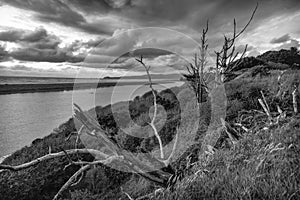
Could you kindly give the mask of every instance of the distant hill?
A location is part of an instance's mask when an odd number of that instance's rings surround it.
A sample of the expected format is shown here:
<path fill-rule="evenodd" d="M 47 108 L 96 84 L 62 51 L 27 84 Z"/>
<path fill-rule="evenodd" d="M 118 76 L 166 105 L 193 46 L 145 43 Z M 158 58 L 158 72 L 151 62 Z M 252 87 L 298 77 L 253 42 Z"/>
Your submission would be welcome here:
<path fill-rule="evenodd" d="M 151 74 L 151 78 L 154 79 L 162 79 L 177 80 L 181 80 L 179 79 L 183 76 L 180 74 Z M 131 76 L 115 77 L 111 77 L 107 76 L 102 79 L 108 80 L 111 79 L 144 79 L 148 80 L 148 76 L 146 75 L 141 75 L 139 76 Z"/>
<path fill-rule="evenodd" d="M 291 66 L 294 65 L 300 65 L 300 55 L 298 50 L 294 47 L 293 46 L 290 50 L 282 49 L 279 51 L 268 51 L 264 53 L 261 55 L 257 56 L 257 58 L 267 62 L 271 62 L 278 63 L 287 64 Z"/>
<path fill-rule="evenodd" d="M 277 51 L 268 51 L 256 57 L 245 57 L 240 60 L 238 60 L 229 64 L 229 69 L 225 76 L 225 80 L 226 82 L 242 76 L 250 76 L 252 77 L 258 75 L 268 75 L 271 70 L 279 70 L 296 69 L 300 69 L 300 55 L 298 50 L 294 47 L 288 50 L 284 49 Z"/>
<path fill-rule="evenodd" d="M 234 62 L 229 65 L 230 71 L 237 71 L 239 70 L 251 68 L 258 65 L 263 65 L 267 63 L 264 60 L 253 57 L 244 57 L 246 58 L 242 58 L 242 61 L 238 60 Z M 237 62 L 241 62 L 237 65 L 236 64 Z"/>

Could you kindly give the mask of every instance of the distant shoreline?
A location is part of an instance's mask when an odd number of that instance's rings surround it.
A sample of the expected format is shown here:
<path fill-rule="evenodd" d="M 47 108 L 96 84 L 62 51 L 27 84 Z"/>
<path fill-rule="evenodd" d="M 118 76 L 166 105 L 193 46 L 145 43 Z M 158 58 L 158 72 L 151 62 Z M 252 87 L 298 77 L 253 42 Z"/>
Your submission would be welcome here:
<path fill-rule="evenodd" d="M 53 92 L 66 91 L 77 90 L 88 89 L 107 87 L 111 87 L 116 85 L 120 86 L 133 85 L 142 84 L 146 84 L 149 82 L 141 82 L 134 81 L 130 82 L 114 82 L 92 83 L 76 83 L 76 87 L 74 87 L 74 83 L 65 83 L 43 84 L 0 84 L 0 95 L 14 94 L 23 93 L 28 93 L 47 92 Z M 159 83 L 170 83 L 173 81 L 161 81 Z"/>

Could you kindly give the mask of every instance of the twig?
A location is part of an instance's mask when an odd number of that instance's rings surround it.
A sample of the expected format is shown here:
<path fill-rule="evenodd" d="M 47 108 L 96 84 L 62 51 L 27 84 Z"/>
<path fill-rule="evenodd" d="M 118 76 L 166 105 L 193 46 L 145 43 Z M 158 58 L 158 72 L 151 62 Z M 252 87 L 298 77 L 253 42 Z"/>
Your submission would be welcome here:
<path fill-rule="evenodd" d="M 235 145 L 237 143 L 236 138 L 235 140 L 233 136 L 230 132 L 229 130 L 228 132 L 228 125 L 226 121 L 222 118 L 221 117 L 221 122 L 224 129 L 224 130 L 230 139 L 233 145 Z"/>
<path fill-rule="evenodd" d="M 123 193 L 129 198 L 127 199 L 134 200 L 128 193 L 124 191 L 122 185 L 121 188 L 120 188 L 122 193 Z"/>
<path fill-rule="evenodd" d="M 267 107 L 264 103 L 262 99 L 258 99 L 258 100 L 264 111 L 267 115 L 270 121 L 272 119 L 271 115 L 268 109 L 267 108 Z"/>
<path fill-rule="evenodd" d="M 270 109 L 267 102 L 264 94 L 263 91 L 260 91 L 263 98 L 264 104 L 265 104 L 268 111 L 268 113 L 270 113 Z"/>
<path fill-rule="evenodd" d="M 116 159 L 120 159 L 120 157 L 116 156 L 112 156 L 104 160 L 101 160 L 89 163 L 80 168 L 76 173 L 72 175 L 70 179 L 62 186 L 58 192 L 54 197 L 53 200 L 57 200 L 68 187 L 70 186 L 78 183 L 78 181 L 75 182 L 75 181 L 79 175 L 80 175 L 84 172 L 88 170 L 92 165 L 103 164 L 108 164 L 112 162 L 112 161 Z M 81 179 L 82 178 L 78 179 L 81 180 Z"/>
<path fill-rule="evenodd" d="M 295 84 L 294 89 L 292 93 L 293 101 L 293 109 L 295 114 L 299 113 L 298 112 L 297 102 L 296 95 L 297 87 Z"/>
<path fill-rule="evenodd" d="M 78 170 L 75 174 L 73 174 L 69 180 L 62 186 L 58 192 L 54 197 L 53 200 L 57 200 L 59 196 L 60 197 L 61 196 L 63 191 L 64 191 L 76 180 L 77 176 L 84 172 L 85 171 L 89 169 L 90 169 L 91 165 L 86 165 L 84 166 Z"/>

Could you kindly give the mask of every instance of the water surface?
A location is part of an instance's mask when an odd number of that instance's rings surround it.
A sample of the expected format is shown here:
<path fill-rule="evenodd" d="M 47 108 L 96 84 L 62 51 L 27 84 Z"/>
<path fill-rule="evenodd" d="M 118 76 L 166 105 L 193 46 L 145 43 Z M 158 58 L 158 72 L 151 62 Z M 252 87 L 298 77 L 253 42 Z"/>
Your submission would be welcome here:
<path fill-rule="evenodd" d="M 85 110 L 89 109 L 97 105 L 105 105 L 134 98 L 136 95 L 140 95 L 149 90 L 148 86 L 131 85 L 129 86 L 109 87 L 105 88 L 98 88 L 97 91 L 91 90 L 82 90 L 76 91 L 73 96 L 73 91 L 40 93 L 11 94 L 7 95 L 0 95 L 0 147 L 0 157 L 9 154 L 26 145 L 29 145 L 34 139 L 43 137 L 50 134 L 53 130 L 72 116 L 72 107 L 73 101 L 81 106 Z M 175 83 L 163 84 L 155 88 L 159 90 L 182 84 L 181 82 L 173 82 Z"/>

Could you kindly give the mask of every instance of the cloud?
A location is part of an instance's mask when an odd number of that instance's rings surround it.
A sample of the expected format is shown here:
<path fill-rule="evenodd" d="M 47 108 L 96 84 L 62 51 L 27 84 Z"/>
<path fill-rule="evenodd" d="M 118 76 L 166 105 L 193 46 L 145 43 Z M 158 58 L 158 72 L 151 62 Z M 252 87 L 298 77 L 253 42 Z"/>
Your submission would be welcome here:
<path fill-rule="evenodd" d="M 97 47 L 103 40 L 104 42 L 104 38 L 100 37 L 99 37 L 95 39 L 91 39 L 87 41 L 76 40 L 74 41 L 70 44 L 65 46 L 65 50 L 72 52 L 81 51 L 83 51 L 87 54 L 89 50 L 90 50 Z"/>
<path fill-rule="evenodd" d="M 22 62 L 16 62 L 16 64 L 11 66 L 1 65 L 0 66 L 0 74 L 6 76 L 39 76 L 46 77 L 44 76 L 61 77 L 76 77 L 76 76 L 78 69 L 71 67 L 64 66 L 58 67 L 51 67 L 47 66 L 50 64 L 46 63 L 43 63 L 44 67 L 42 68 L 33 67 L 31 66 L 35 64 L 33 63 L 27 63 L 22 64 Z"/>
<path fill-rule="evenodd" d="M 74 52 L 78 51 L 85 48 L 91 47 L 96 41 L 92 40 L 85 42 L 79 41 L 75 41 L 71 44 L 64 47 L 59 47 L 62 41 L 59 37 L 53 34 L 49 34 L 45 28 L 41 27 L 33 31 L 23 30 L 12 30 L 4 31 L 0 32 L 0 40 L 6 42 L 12 42 L 17 44 L 21 47 L 15 48 L 9 51 L 4 51 L 0 49 L 2 57 L 11 57 L 15 59 L 24 61 L 47 62 L 69 62 L 73 63 L 78 62 L 83 62 L 85 55 L 84 53 L 78 53 L 74 56 Z"/>
<path fill-rule="evenodd" d="M 0 32 L 0 39 L 1 41 L 18 43 L 24 46 L 41 49 L 55 49 L 61 42 L 61 40 L 56 36 L 52 34 L 50 34 L 42 27 L 38 28 L 33 31 L 21 30 L 12 30 L 4 31 Z"/>
<path fill-rule="evenodd" d="M 7 41 L 11 42 L 14 41 L 12 42 L 18 41 L 21 37 L 22 34 L 21 31 L 20 31 L 8 30 L 10 31 L 6 31 L 0 32 L 0 40 L 3 41 Z"/>
<path fill-rule="evenodd" d="M 241 55 L 243 53 L 246 47 L 246 45 L 238 45 L 235 49 L 236 54 L 238 51 Z M 249 46 L 248 44 L 246 51 L 247 52 L 248 52 L 254 49 L 254 47 L 253 46 Z"/>
<path fill-rule="evenodd" d="M 213 41 L 217 35 L 221 36 L 225 33 L 233 31 L 233 18 L 237 19 L 238 29 L 242 28 L 248 20 L 253 9 L 258 1 L 259 3 L 259 8 L 252 22 L 246 32 L 250 31 L 269 17 L 276 16 L 283 13 L 291 13 L 299 10 L 300 4 L 298 0 L 251 0 L 244 2 L 237 0 L 221 0 L 217 1 L 203 0 L 189 0 L 185 1 L 179 0 L 153 0 L 149 1 L 139 0 L 66 0 L 62 1 L 58 0 L 4 0 L 6 3 L 19 8 L 35 12 L 34 17 L 38 20 L 49 23 L 54 23 L 82 30 L 88 33 L 96 34 L 111 35 L 119 28 L 126 28 L 151 26 L 168 27 L 190 34 L 198 40 L 201 34 L 195 34 L 200 31 L 205 24 L 206 20 L 210 19 L 209 31 L 210 47 L 214 48 L 221 45 Z"/>
<path fill-rule="evenodd" d="M 56 23 L 64 26 L 76 28 L 84 31 L 90 33 L 96 34 L 111 35 L 113 31 L 109 24 L 103 23 L 98 23 L 88 22 L 84 16 L 79 12 L 76 11 L 76 9 L 72 8 L 72 3 L 66 1 L 52 0 L 25 0 L 27 1 L 19 0 L 4 0 L 5 3 L 13 6 L 19 8 L 26 10 L 33 11 L 35 12 L 35 18 L 43 22 L 52 23 Z"/>
<path fill-rule="evenodd" d="M 139 58 L 141 56 L 148 58 L 154 58 L 158 56 L 173 54 L 170 52 L 162 49 L 148 48 L 143 48 L 141 49 L 137 49 L 133 51 L 127 53 L 122 56 L 123 57 L 128 57 Z"/>
<path fill-rule="evenodd" d="M 259 3 L 259 8 L 251 25 L 248 30 L 252 29 L 263 20 L 269 17 L 283 13 L 291 13 L 300 9 L 300 2 L 297 0 L 250 0 L 245 2 L 238 0 L 221 0 L 217 1 L 205 0 L 188 0 L 184 1 L 180 0 L 153 0 L 149 1 L 139 0 L 67 0 L 63 1 L 55 0 L 4 0 L 5 3 L 23 9 L 33 11 L 36 13 L 35 17 L 39 20 L 46 22 L 59 24 L 70 27 L 76 28 L 90 33 L 97 34 L 111 35 L 117 28 L 129 28 L 133 26 L 140 27 L 149 26 L 172 27 L 187 27 L 184 31 L 188 31 L 187 29 L 192 29 L 199 32 L 208 18 L 210 21 L 210 30 L 217 32 L 225 32 L 232 31 L 233 22 L 233 18 L 237 18 L 238 28 L 242 27 L 247 21 L 257 2 Z"/>
<path fill-rule="evenodd" d="M 180 33 L 168 29 L 156 28 L 143 28 L 139 29 L 131 29 L 127 31 L 116 31 L 113 36 L 105 40 L 88 54 L 84 62 L 94 64 L 86 66 L 105 68 L 112 63 L 120 57 L 139 58 L 142 54 L 144 58 L 154 58 L 159 56 L 172 54 L 174 53 L 183 56 L 190 53 L 190 57 L 193 57 L 194 50 L 198 50 L 198 46 L 197 42 L 190 38 Z M 116 62 L 113 67 L 123 68 L 128 65 L 121 66 L 116 66 Z M 118 63 L 126 61 L 124 60 L 118 60 Z"/>
<path fill-rule="evenodd" d="M 293 47 L 299 48 L 300 47 L 300 43 L 299 41 L 295 39 L 291 39 L 291 40 L 283 44 L 276 48 L 276 49 L 280 50 L 281 49 L 291 49 L 289 48 Z"/>
<path fill-rule="evenodd" d="M 128 4 L 130 1 L 131 0 L 105 0 L 105 1 L 110 7 L 115 8 L 121 8 Z"/>
<path fill-rule="evenodd" d="M 29 67 L 22 65 L 15 65 L 15 66 L 8 68 L 13 71 L 13 70 L 22 71 L 33 71 L 37 69 L 30 67 Z"/>
<path fill-rule="evenodd" d="M 5 61 L 7 59 L 8 53 L 5 49 L 5 47 L 1 45 L 0 46 L 0 62 Z"/>
<path fill-rule="evenodd" d="M 274 48 L 275 49 L 279 50 L 282 49 L 291 49 L 289 48 L 294 47 L 298 48 L 300 47 L 300 43 L 297 39 L 293 38 L 288 34 L 286 34 L 278 38 L 274 38 L 269 42 L 272 44 L 279 44 L 281 45 Z"/>
<path fill-rule="evenodd" d="M 258 1 L 259 4 L 259 8 L 251 25 L 249 30 L 255 27 L 254 25 L 259 23 L 264 19 L 283 12 L 290 13 L 299 10 L 300 4 L 298 0 L 289 0 L 285 1 L 279 0 L 251 0 L 247 1 L 233 0 L 220 0 L 216 1 L 204 0 L 189 0 L 185 1 L 179 0 L 166 0 L 162 1 L 156 0 L 151 1 L 135 0 L 130 1 L 130 6 L 125 6 L 115 14 L 126 17 L 132 20 L 136 23 L 142 26 L 165 26 L 184 25 L 199 32 L 208 18 L 210 21 L 210 30 L 226 32 L 231 31 L 233 26 L 233 18 L 237 19 L 238 28 L 242 27 L 248 20 L 252 11 Z"/>
<path fill-rule="evenodd" d="M 291 40 L 291 36 L 288 34 L 286 34 L 278 38 L 274 38 L 269 42 L 272 44 L 278 44 L 286 42 L 290 40 Z"/>
<path fill-rule="evenodd" d="M 249 57 L 253 56 L 254 57 L 258 56 L 259 54 L 260 56 L 260 52 L 258 50 L 254 49 L 255 50 L 251 50 L 247 55 Z"/>
<path fill-rule="evenodd" d="M 70 62 L 72 63 L 81 62 L 84 60 L 84 56 L 74 56 L 70 53 L 58 48 L 59 49 L 46 49 L 26 48 L 19 48 L 9 53 L 9 55 L 15 59 L 25 61 L 46 62 Z"/>
<path fill-rule="evenodd" d="M 0 32 L 0 40 L 5 41 L 8 48 L 0 49 L 0 60 L 11 57 L 18 60 L 28 61 L 62 63 L 71 62 L 77 66 L 81 65 L 89 50 L 93 49 L 82 66 L 88 68 L 106 68 L 109 64 L 112 68 L 121 69 L 129 69 L 134 66 L 132 60 L 123 58 L 114 60 L 128 51 L 127 56 L 135 57 L 142 53 L 149 63 L 175 63 L 166 57 L 170 54 L 154 50 L 134 51 L 140 48 L 156 48 L 166 50 L 182 55 L 193 55 L 197 50 L 190 44 L 186 45 L 184 39 L 171 34 L 154 32 L 148 28 L 148 35 L 141 35 L 130 32 L 123 35 L 117 36 L 121 31 L 150 26 L 155 27 L 161 27 L 179 31 L 199 41 L 201 35 L 200 33 L 207 19 L 209 19 L 209 26 L 208 39 L 210 52 L 218 50 L 223 43 L 223 36 L 233 32 L 233 19 L 236 18 L 238 31 L 246 24 L 257 1 L 259 2 L 259 7 L 253 20 L 247 29 L 237 41 L 236 46 L 238 51 L 242 51 L 245 44 L 249 44 L 247 55 L 254 55 L 261 51 L 279 46 L 285 49 L 293 45 L 299 47 L 299 41 L 290 37 L 299 38 L 300 29 L 297 25 L 296 15 L 300 8 L 300 0 L 252 0 L 247 1 L 233 0 L 220 0 L 216 1 L 206 0 L 154 0 L 148 1 L 140 0 L 19 0 L 2 0 L 2 1 L 27 15 L 15 15 L 19 17 L 26 16 L 26 22 L 33 21 L 36 26 L 42 25 L 53 32 L 51 33 L 42 28 L 31 31 L 18 30 L 14 29 L 7 31 Z M 278 25 L 278 20 L 271 21 L 277 17 L 287 20 Z M 8 43 L 17 43 L 16 48 L 11 48 Z M 69 36 L 67 31 L 74 31 L 75 35 Z M 291 29 L 281 26 L 283 24 L 295 28 Z M 87 40 L 96 35 L 100 36 L 91 40 Z M 270 34 L 263 34 L 267 31 L 273 32 Z M 78 34 L 82 34 L 83 38 L 78 38 Z M 161 60 L 155 60 L 159 55 Z M 290 19 L 294 15 L 296 19 Z M 115 39 L 109 40 L 110 36 Z M 104 37 L 109 39 L 103 41 Z"/>

